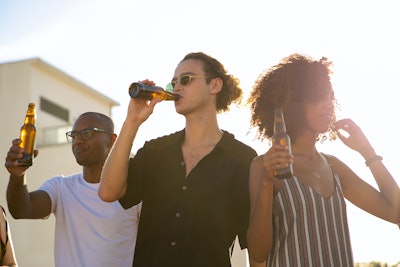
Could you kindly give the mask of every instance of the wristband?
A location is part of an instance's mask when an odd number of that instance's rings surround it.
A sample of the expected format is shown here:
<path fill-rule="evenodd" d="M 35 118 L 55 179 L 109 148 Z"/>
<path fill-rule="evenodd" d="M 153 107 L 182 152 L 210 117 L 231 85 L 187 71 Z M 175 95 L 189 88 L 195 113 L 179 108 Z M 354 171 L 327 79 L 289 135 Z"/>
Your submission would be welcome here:
<path fill-rule="evenodd" d="M 368 168 L 370 165 L 370 164 L 376 161 L 381 160 L 379 161 L 383 160 L 383 157 L 378 155 L 376 155 L 370 158 L 365 161 L 365 164 Z"/>

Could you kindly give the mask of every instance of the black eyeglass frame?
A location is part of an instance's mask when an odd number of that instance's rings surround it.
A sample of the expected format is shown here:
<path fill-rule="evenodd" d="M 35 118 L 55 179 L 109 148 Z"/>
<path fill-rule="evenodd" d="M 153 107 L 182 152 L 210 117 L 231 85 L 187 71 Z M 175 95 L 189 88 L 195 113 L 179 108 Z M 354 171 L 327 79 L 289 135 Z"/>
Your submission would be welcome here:
<path fill-rule="evenodd" d="M 94 127 L 90 128 L 86 128 L 79 131 L 70 131 L 65 133 L 66 137 L 68 143 L 72 143 L 76 138 L 78 136 L 82 139 L 86 141 L 91 139 L 92 138 L 94 133 L 97 132 L 102 133 L 113 134 L 115 133 L 106 130 Z M 83 133 L 86 132 L 91 133 L 87 136 L 85 136 L 81 133 Z"/>

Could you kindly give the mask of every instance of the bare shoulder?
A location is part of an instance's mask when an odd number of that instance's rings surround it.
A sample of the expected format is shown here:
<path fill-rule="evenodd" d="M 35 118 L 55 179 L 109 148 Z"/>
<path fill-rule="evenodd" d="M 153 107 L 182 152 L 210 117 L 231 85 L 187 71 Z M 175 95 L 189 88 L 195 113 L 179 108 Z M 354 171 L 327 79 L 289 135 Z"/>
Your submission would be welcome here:
<path fill-rule="evenodd" d="M 337 167 L 337 168 L 340 167 L 346 166 L 340 159 L 333 155 L 327 154 L 323 154 L 327 160 L 334 168 Z"/>
<path fill-rule="evenodd" d="M 4 207 L 0 205 L 0 218 L 1 220 L 5 219 L 5 215 L 6 216 Z"/>
<path fill-rule="evenodd" d="M 0 226 L 0 237 L 4 243 L 6 240 L 5 238 L 7 233 L 6 232 L 6 220 L 4 208 L 1 205 L 0 208 Z"/>
<path fill-rule="evenodd" d="M 264 164 L 263 160 L 263 156 L 261 155 L 257 155 L 259 156 L 254 157 L 251 162 L 251 166 L 250 167 L 252 171 L 259 170 L 259 169 L 263 169 L 263 164 Z"/>
<path fill-rule="evenodd" d="M 263 155 L 258 155 L 254 157 L 252 161 L 252 164 L 263 164 Z"/>
<path fill-rule="evenodd" d="M 339 179 L 340 179 L 342 186 L 342 187 L 345 186 L 353 181 L 357 176 L 347 164 L 346 164 L 338 158 L 332 155 L 330 155 L 324 154 L 324 155 L 335 173 L 337 174 Z"/>
<path fill-rule="evenodd" d="M 261 179 L 265 176 L 265 172 L 264 165 L 263 156 L 261 155 L 254 157 L 253 159 L 250 166 L 250 181 L 253 183 L 258 184 Z"/>

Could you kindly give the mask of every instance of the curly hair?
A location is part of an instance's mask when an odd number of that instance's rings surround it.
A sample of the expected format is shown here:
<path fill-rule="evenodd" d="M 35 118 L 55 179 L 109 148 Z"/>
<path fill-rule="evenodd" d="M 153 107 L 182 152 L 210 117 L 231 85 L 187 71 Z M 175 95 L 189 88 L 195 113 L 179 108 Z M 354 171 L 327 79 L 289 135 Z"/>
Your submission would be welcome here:
<path fill-rule="evenodd" d="M 271 138 L 273 134 L 274 112 L 275 108 L 283 108 L 287 132 L 291 138 L 291 142 L 295 143 L 297 138 L 306 128 L 306 120 L 304 104 L 308 103 L 312 103 L 321 99 L 328 94 L 332 94 L 332 103 L 336 112 L 337 104 L 330 79 L 332 73 L 331 68 L 332 63 L 324 56 L 319 60 L 314 60 L 307 56 L 296 53 L 282 59 L 279 64 L 272 67 L 260 74 L 254 84 L 248 100 L 251 112 L 251 126 L 257 129 L 257 133 L 260 139 Z M 318 135 L 316 141 L 329 139 L 332 140 L 336 138 L 336 134 L 333 128 L 333 122 L 337 119 L 334 113 L 332 119 L 332 124 L 326 132 Z"/>
<path fill-rule="evenodd" d="M 181 62 L 192 59 L 196 60 L 200 60 L 203 64 L 203 70 L 205 74 L 208 78 L 206 79 L 207 85 L 213 78 L 219 78 L 223 81 L 223 85 L 221 91 L 217 94 L 216 103 L 216 108 L 217 112 L 228 111 L 229 109 L 229 105 L 233 102 L 240 103 L 242 98 L 242 90 L 239 84 L 239 79 L 232 75 L 228 74 L 223 65 L 219 61 L 212 57 L 202 52 L 188 53 L 181 61 Z"/>

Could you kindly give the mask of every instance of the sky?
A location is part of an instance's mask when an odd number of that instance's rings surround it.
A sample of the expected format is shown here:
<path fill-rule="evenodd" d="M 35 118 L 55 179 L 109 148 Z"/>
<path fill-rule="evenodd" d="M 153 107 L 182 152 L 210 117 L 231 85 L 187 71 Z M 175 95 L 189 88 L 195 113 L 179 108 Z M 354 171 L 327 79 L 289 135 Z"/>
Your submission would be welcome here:
<path fill-rule="evenodd" d="M 0 0 L 0 63 L 38 57 L 96 90 L 117 101 L 120 105 L 112 110 L 112 115 L 118 132 L 126 115 L 127 105 L 129 101 L 128 90 L 130 83 L 148 78 L 163 86 L 169 82 L 179 61 L 189 52 L 202 51 L 220 60 L 229 72 L 239 78 L 246 98 L 259 74 L 292 53 L 302 53 L 318 59 L 324 56 L 333 62 L 333 72 L 332 81 L 340 107 L 338 118 L 352 118 L 363 130 L 378 154 L 383 156 L 385 164 L 400 184 L 400 169 L 397 152 L 400 148 L 397 141 L 399 108 L 398 99 L 400 69 L 398 65 L 400 58 L 398 28 L 400 21 L 396 0 L 389 1 L 347 0 L 328 1 L 216 0 L 193 1 L 189 0 L 60 0 L 56 1 L 46 0 Z M 348 213 L 354 258 L 356 262 L 382 261 L 392 263 L 400 261 L 400 231 L 397 226 L 372 216 L 348 203 Z M 134 153 L 146 140 L 179 130 L 184 127 L 184 118 L 176 114 L 172 102 L 162 102 L 157 105 L 153 114 L 141 128 L 133 146 Z M 220 127 L 236 135 L 238 139 L 251 146 L 260 154 L 267 151 L 270 143 L 256 140 L 255 131 L 249 128 L 249 107 L 233 107 L 230 111 L 219 116 Z M 366 181 L 376 186 L 373 178 L 360 155 L 337 141 L 317 145 L 320 151 L 335 155 L 345 162 Z"/>

